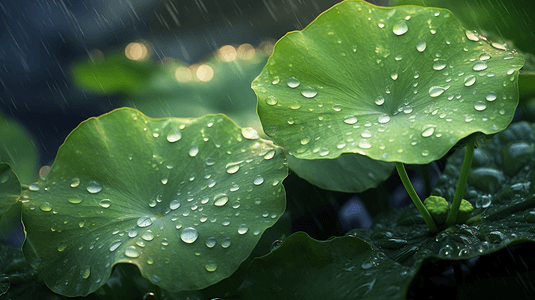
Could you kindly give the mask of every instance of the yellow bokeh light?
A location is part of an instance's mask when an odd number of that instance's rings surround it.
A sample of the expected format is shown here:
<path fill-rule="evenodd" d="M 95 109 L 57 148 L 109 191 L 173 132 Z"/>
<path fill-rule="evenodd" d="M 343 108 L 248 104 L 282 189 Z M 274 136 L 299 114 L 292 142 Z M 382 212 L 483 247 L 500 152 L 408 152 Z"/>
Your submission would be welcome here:
<path fill-rule="evenodd" d="M 260 49 L 264 51 L 267 55 L 271 55 L 273 51 L 274 46 L 274 42 L 270 41 L 263 41 L 259 46 Z"/>
<path fill-rule="evenodd" d="M 147 58 L 149 53 L 149 50 L 145 44 L 140 42 L 134 42 L 129 44 L 128 44 L 126 48 L 125 49 L 125 54 L 127 57 L 129 59 L 138 61 Z"/>
<path fill-rule="evenodd" d="M 197 69 L 195 73 L 196 73 L 197 78 L 201 81 L 206 82 L 210 81 L 213 77 L 214 75 L 214 71 L 211 66 L 210 66 L 207 64 L 201 64 Z"/>
<path fill-rule="evenodd" d="M 237 54 L 240 59 L 249 60 L 253 59 L 256 51 L 252 45 L 247 43 L 240 45 L 237 50 Z"/>
<path fill-rule="evenodd" d="M 177 67 L 175 71 L 175 77 L 178 82 L 187 82 L 192 80 L 193 79 L 193 75 L 190 69 L 186 67 Z"/>
<path fill-rule="evenodd" d="M 220 59 L 226 62 L 230 62 L 236 59 L 237 55 L 237 51 L 236 50 L 233 46 L 229 45 L 225 45 L 220 48 L 218 52 Z"/>

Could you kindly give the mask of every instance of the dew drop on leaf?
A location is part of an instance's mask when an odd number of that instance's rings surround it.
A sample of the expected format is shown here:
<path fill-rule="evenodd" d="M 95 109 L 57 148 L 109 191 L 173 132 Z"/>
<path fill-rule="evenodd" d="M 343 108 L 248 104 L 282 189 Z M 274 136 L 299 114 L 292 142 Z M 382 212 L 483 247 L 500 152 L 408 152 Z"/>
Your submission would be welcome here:
<path fill-rule="evenodd" d="M 473 68 L 474 71 L 481 71 L 487 69 L 487 66 L 485 62 L 481 61 L 478 61 L 474 63 Z"/>
<path fill-rule="evenodd" d="M 50 203 L 48 202 L 44 202 L 42 203 L 41 203 L 39 207 L 41 211 L 48 212 L 52 210 L 52 207 Z"/>
<path fill-rule="evenodd" d="M 490 59 L 492 57 L 487 53 L 482 53 L 479 57 L 479 58 L 481 61 Z"/>
<path fill-rule="evenodd" d="M 40 189 L 39 185 L 37 183 L 33 183 L 29 185 L 29 190 L 32 191 L 39 191 Z"/>
<path fill-rule="evenodd" d="M 195 157 L 198 154 L 199 150 L 198 146 L 197 145 L 193 145 L 189 150 L 189 152 L 188 152 L 191 157 Z"/>
<path fill-rule="evenodd" d="M 209 260 L 207 264 L 206 263 L 205 268 L 208 272 L 212 272 L 216 271 L 217 267 L 217 264 L 213 261 Z"/>
<path fill-rule="evenodd" d="M 134 228 L 130 228 L 127 232 L 129 237 L 132 238 L 136 237 L 138 234 L 137 230 Z"/>
<path fill-rule="evenodd" d="M 109 250 L 112 252 L 116 250 L 122 243 L 122 241 L 118 240 L 115 241 L 110 244 Z"/>
<path fill-rule="evenodd" d="M 408 31 L 408 27 L 406 22 L 404 20 L 400 20 L 396 22 L 393 27 L 393 33 L 399 36 L 404 34 Z"/>
<path fill-rule="evenodd" d="M 226 171 L 228 174 L 232 174 L 237 173 L 240 167 L 239 162 L 237 163 L 230 163 L 226 165 Z"/>
<path fill-rule="evenodd" d="M 446 66 L 446 61 L 442 59 L 438 59 L 438 61 L 437 59 L 433 65 L 433 69 L 439 71 L 439 70 L 443 70 Z"/>
<path fill-rule="evenodd" d="M 468 87 L 468 86 L 472 86 L 476 81 L 476 77 L 473 75 L 469 75 L 465 77 L 464 81 L 464 85 Z"/>
<path fill-rule="evenodd" d="M 125 256 L 132 258 L 136 258 L 140 256 L 140 252 L 133 246 L 127 246 L 125 250 Z"/>
<path fill-rule="evenodd" d="M 437 97 L 444 93 L 445 89 L 441 87 L 435 86 L 434 86 L 429 89 L 429 93 L 431 97 Z"/>
<path fill-rule="evenodd" d="M 426 42 L 423 40 L 419 40 L 416 45 L 416 47 L 417 51 L 421 52 L 425 51 L 426 47 Z"/>
<path fill-rule="evenodd" d="M 260 138 L 259 137 L 258 132 L 254 129 L 250 127 L 243 127 L 241 131 L 243 137 L 247 139 L 252 139 L 252 140 Z"/>
<path fill-rule="evenodd" d="M 82 202 L 83 200 L 82 198 L 78 198 L 77 196 L 76 198 L 72 197 L 74 198 L 69 198 L 66 200 L 70 203 L 74 204 L 78 204 Z"/>
<path fill-rule="evenodd" d="M 81 271 L 81 275 L 83 279 L 87 279 L 90 275 L 91 271 L 90 273 L 90 267 L 88 266 L 83 270 Z"/>
<path fill-rule="evenodd" d="M 223 193 L 221 194 L 219 194 L 214 197 L 214 205 L 217 206 L 221 206 L 225 205 L 228 201 L 229 199 L 227 195 Z"/>
<path fill-rule="evenodd" d="M 198 231 L 191 227 L 186 227 L 188 228 L 184 228 L 180 235 L 181 240 L 186 243 L 192 243 L 196 241 L 198 237 Z"/>
<path fill-rule="evenodd" d="M 428 137 L 431 136 L 434 132 L 435 128 L 433 127 L 429 127 L 425 128 L 424 126 L 424 129 L 422 133 L 423 138 L 424 137 Z"/>
<path fill-rule="evenodd" d="M 246 232 L 247 234 L 248 228 L 245 224 L 241 224 L 238 229 L 238 233 L 241 235 L 245 234 Z"/>
<path fill-rule="evenodd" d="M 497 96 L 495 92 L 491 91 L 486 95 L 486 100 L 491 102 L 497 99 Z"/>
<path fill-rule="evenodd" d="M 378 122 L 382 124 L 387 123 L 390 121 L 390 116 L 387 114 L 383 114 L 378 117 Z"/>
<path fill-rule="evenodd" d="M 104 208 L 109 208 L 111 205 L 111 200 L 107 199 L 102 199 L 99 203 L 100 206 Z"/>
<path fill-rule="evenodd" d="M 73 188 L 78 187 L 80 183 L 80 180 L 77 178 L 73 178 L 70 185 Z"/>
<path fill-rule="evenodd" d="M 475 104 L 474 108 L 478 111 L 482 111 L 486 109 L 486 105 L 485 103 L 481 101 L 477 101 Z"/>
<path fill-rule="evenodd" d="M 361 139 L 358 144 L 359 147 L 363 149 L 367 149 L 371 148 L 371 145 L 368 140 L 362 139 Z"/>
<path fill-rule="evenodd" d="M 300 85 L 300 81 L 295 77 L 292 76 L 288 78 L 287 85 L 291 88 L 295 88 L 299 86 Z"/>
<path fill-rule="evenodd" d="M 172 200 L 170 203 L 170 208 L 171 210 L 175 210 L 179 208 L 180 206 L 180 202 L 177 200 Z"/>
<path fill-rule="evenodd" d="M 139 217 L 137 221 L 137 225 L 142 228 L 144 227 L 148 227 L 148 226 L 152 225 L 152 221 L 151 218 L 147 217 Z"/>
<path fill-rule="evenodd" d="M 264 182 L 264 178 L 260 175 L 257 175 L 254 179 L 253 181 L 254 185 L 260 185 Z"/>
<path fill-rule="evenodd" d="M 167 138 L 168 142 L 172 143 L 176 142 L 180 140 L 182 136 L 180 129 L 176 128 L 173 128 L 171 132 L 167 135 Z"/>
<path fill-rule="evenodd" d="M 93 194 L 98 193 L 102 190 L 102 186 L 97 182 L 95 181 L 91 181 L 88 183 L 87 190 L 88 192 Z"/>
<path fill-rule="evenodd" d="M 160 282 L 161 279 L 156 275 L 154 274 L 152 277 L 153 282 L 157 283 Z"/>
<path fill-rule="evenodd" d="M 355 116 L 351 115 L 347 115 L 349 116 L 345 116 L 344 121 L 344 123 L 352 125 L 353 124 L 357 123 L 358 119 Z"/>
<path fill-rule="evenodd" d="M 230 238 L 227 237 L 223 239 L 221 243 L 221 245 L 223 248 L 227 248 L 231 245 L 231 241 Z"/>
<path fill-rule="evenodd" d="M 154 237 L 154 235 L 153 235 L 151 230 L 148 230 L 144 232 L 141 236 L 142 239 L 146 241 L 152 241 Z"/>
<path fill-rule="evenodd" d="M 67 243 L 63 243 L 59 245 L 58 244 L 57 249 L 60 253 L 61 252 L 65 250 L 67 246 Z"/>
<path fill-rule="evenodd" d="M 209 237 L 206 241 L 206 246 L 209 248 L 213 248 L 216 244 L 216 239 L 213 237 Z"/>
<path fill-rule="evenodd" d="M 478 35 L 475 31 L 471 31 L 467 30 L 465 33 L 468 39 L 472 41 L 479 41 L 479 39 Z"/>
<path fill-rule="evenodd" d="M 307 98 L 312 98 L 316 96 L 318 94 L 316 90 L 312 87 L 308 86 L 309 87 L 305 87 L 301 92 L 302 95 Z"/>

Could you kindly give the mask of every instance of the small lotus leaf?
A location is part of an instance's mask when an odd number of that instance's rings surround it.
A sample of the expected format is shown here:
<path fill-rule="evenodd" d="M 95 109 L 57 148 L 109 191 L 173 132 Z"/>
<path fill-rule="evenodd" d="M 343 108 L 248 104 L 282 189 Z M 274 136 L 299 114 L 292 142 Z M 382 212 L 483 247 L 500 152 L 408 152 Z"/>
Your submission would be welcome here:
<path fill-rule="evenodd" d="M 494 134 L 505 128 L 511 121 L 518 102 L 518 71 L 525 61 L 519 53 L 500 47 L 493 47 L 485 38 L 474 32 L 465 30 L 449 10 L 410 6 L 391 8 L 374 6 L 363 1 L 354 0 L 341 2 L 322 14 L 304 30 L 289 33 L 276 43 L 272 55 L 261 73 L 251 84 L 258 97 L 258 112 L 266 134 L 297 158 L 310 159 L 335 158 L 344 153 L 359 153 L 377 160 L 418 164 L 428 163 L 441 157 L 461 139 L 475 132 Z"/>
<path fill-rule="evenodd" d="M 62 146 L 48 175 L 23 195 L 23 221 L 27 234 L 23 252 L 28 262 L 40 272 L 46 283 L 54 292 L 70 296 L 87 295 L 106 283 L 116 263 L 134 263 L 145 278 L 167 290 L 191 290 L 203 288 L 230 276 L 249 255 L 265 230 L 276 222 L 285 210 L 285 192 L 281 182 L 288 174 L 282 149 L 262 139 L 249 129 L 241 129 L 223 115 L 210 115 L 196 119 L 177 118 L 151 119 L 135 110 L 123 108 L 84 122 L 70 134 Z"/>
<path fill-rule="evenodd" d="M 17 202 L 21 194 L 21 186 L 18 178 L 12 170 L 10 165 L 6 163 L 0 163 L 0 215 L 7 211 L 11 206 Z"/>

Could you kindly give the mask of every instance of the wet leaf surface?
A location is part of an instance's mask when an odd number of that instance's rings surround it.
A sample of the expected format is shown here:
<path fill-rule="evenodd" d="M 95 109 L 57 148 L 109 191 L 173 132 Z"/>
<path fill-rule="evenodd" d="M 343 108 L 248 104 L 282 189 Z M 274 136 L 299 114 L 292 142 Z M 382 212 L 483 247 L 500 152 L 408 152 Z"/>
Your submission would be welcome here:
<path fill-rule="evenodd" d="M 136 264 L 145 278 L 167 290 L 201 289 L 230 276 L 249 255 L 264 231 L 279 219 L 285 209 L 285 193 L 281 181 L 288 175 L 282 150 L 268 141 L 259 139 L 253 130 L 239 128 L 223 115 L 210 115 L 197 119 L 150 119 L 134 109 L 119 109 L 100 117 L 87 120 L 71 133 L 58 152 L 57 158 L 48 175 L 33 188 L 23 194 L 23 221 L 28 236 L 22 249 L 26 258 L 39 272 L 53 291 L 69 296 L 86 295 L 104 284 L 110 275 L 112 267 L 119 262 Z"/>
<path fill-rule="evenodd" d="M 6 163 L 0 163 L 0 215 L 7 211 L 12 205 L 16 203 L 21 195 L 21 186 L 18 178 L 16 174 L 12 170 L 10 165 Z"/>
<path fill-rule="evenodd" d="M 374 6 L 361 1 L 344 1 L 325 12 L 302 31 L 289 33 L 276 44 L 273 53 L 263 71 L 251 84 L 258 97 L 258 112 L 266 133 L 293 156 L 303 159 L 318 159 L 335 158 L 344 153 L 358 153 L 378 160 L 416 164 L 428 163 L 441 157 L 461 139 L 474 132 L 492 134 L 504 129 L 511 121 L 518 102 L 518 71 L 523 65 L 523 57 L 514 51 L 493 46 L 478 34 L 464 29 L 459 21 L 447 10 L 416 7 L 387 8 Z"/>

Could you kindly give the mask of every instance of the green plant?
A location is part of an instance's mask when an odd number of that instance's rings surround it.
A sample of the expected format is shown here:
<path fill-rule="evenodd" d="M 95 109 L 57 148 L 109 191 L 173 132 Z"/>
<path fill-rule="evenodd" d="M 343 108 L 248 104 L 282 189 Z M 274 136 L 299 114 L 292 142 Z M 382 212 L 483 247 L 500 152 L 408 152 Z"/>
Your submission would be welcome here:
<path fill-rule="evenodd" d="M 518 76 L 524 62 L 523 55 L 501 44 L 492 43 L 474 31 L 466 30 L 449 10 L 411 6 L 383 8 L 358 0 L 347 0 L 326 11 L 302 31 L 288 33 L 277 44 L 261 74 L 251 83 L 258 98 L 258 114 L 270 141 L 261 139 L 252 128 L 239 128 L 223 115 L 208 115 L 203 117 L 152 119 L 133 109 L 123 108 L 81 123 L 66 140 L 47 176 L 21 190 L 21 184 L 9 164 L 0 163 L 0 213 L 21 201 L 26 240 L 22 249 L 25 259 L 40 273 L 48 287 L 57 293 L 69 296 L 87 295 L 98 290 L 105 299 L 107 282 L 116 263 L 135 264 L 156 298 L 205 297 L 221 296 L 248 299 L 326 298 L 331 299 L 403 299 L 426 258 L 460 260 L 491 254 L 507 246 L 535 240 L 533 178 L 535 143 L 533 123 L 521 122 L 510 125 L 519 101 Z M 382 209 L 370 230 L 353 229 L 344 236 L 318 242 L 300 231 L 290 236 L 281 244 L 274 244 L 269 254 L 244 263 L 265 231 L 279 220 L 285 211 L 286 159 L 290 168 L 305 179 L 329 191 L 360 192 L 381 184 L 395 168 L 414 205 L 402 210 Z M 421 202 L 405 169 L 405 164 L 427 164 L 443 157 L 455 146 L 459 149 L 448 158 L 448 163 L 430 197 Z M 373 199 L 379 207 L 389 199 Z"/>

